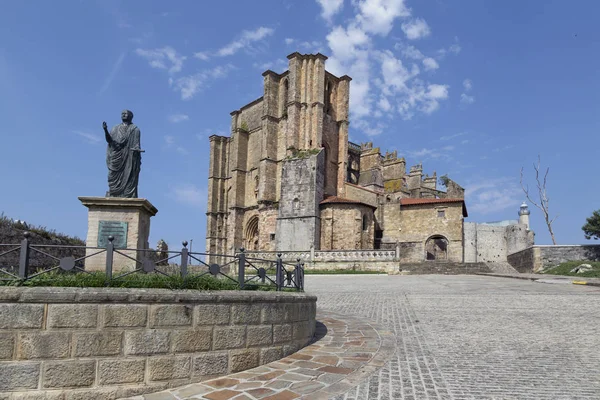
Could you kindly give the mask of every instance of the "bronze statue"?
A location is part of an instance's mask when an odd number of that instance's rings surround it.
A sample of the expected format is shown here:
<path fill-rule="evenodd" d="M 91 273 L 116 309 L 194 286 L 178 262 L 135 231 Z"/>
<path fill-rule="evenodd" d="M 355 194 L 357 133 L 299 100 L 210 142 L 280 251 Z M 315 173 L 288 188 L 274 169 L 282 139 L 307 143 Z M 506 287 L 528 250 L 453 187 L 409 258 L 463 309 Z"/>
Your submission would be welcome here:
<path fill-rule="evenodd" d="M 105 197 L 113 197 L 138 198 L 138 183 L 141 164 L 141 153 L 145 151 L 140 149 L 140 131 L 138 127 L 132 123 L 133 113 L 128 110 L 123 110 L 121 114 L 122 123 L 114 126 L 109 133 L 107 127 L 107 123 L 103 122 L 103 128 L 107 144 L 107 150 L 106 161 L 108 169 L 108 183 L 109 189 Z"/>

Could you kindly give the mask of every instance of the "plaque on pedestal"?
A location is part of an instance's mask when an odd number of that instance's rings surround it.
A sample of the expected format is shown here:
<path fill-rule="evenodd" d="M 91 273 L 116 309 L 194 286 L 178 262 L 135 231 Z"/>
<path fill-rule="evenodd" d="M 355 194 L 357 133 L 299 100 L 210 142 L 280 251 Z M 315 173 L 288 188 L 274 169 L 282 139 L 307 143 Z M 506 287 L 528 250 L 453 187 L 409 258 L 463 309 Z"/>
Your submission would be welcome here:
<path fill-rule="evenodd" d="M 157 210 L 147 199 L 133 198 L 101 197 L 78 197 L 82 204 L 88 208 L 88 229 L 86 243 L 88 247 L 86 251 L 85 269 L 89 271 L 104 271 L 106 267 L 106 252 L 97 253 L 108 244 L 108 235 L 113 237 L 114 249 L 119 251 L 114 253 L 113 262 L 113 271 L 132 270 L 141 266 L 142 258 L 150 256 L 148 251 L 139 251 L 149 249 L 150 218 L 157 214 Z"/>

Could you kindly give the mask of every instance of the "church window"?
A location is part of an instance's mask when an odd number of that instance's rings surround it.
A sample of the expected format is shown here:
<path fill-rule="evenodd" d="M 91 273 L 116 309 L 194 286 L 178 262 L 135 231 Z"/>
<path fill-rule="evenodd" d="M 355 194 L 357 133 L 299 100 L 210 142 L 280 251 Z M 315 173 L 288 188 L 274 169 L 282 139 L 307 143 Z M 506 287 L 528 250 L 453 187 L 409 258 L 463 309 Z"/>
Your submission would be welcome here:
<path fill-rule="evenodd" d="M 283 82 L 283 92 L 281 98 L 281 111 L 282 117 L 287 117 L 287 108 L 288 98 L 289 88 L 289 84 L 287 79 L 286 78 Z"/>
<path fill-rule="evenodd" d="M 445 210 L 439 210 L 438 208 L 437 213 L 438 218 L 444 218 L 445 216 Z"/>
<path fill-rule="evenodd" d="M 300 206 L 299 199 L 297 198 L 296 197 L 293 201 L 293 210 L 299 210 Z"/>
<path fill-rule="evenodd" d="M 368 218 L 366 214 L 364 214 L 362 220 L 362 230 L 364 231 L 368 230 Z"/>

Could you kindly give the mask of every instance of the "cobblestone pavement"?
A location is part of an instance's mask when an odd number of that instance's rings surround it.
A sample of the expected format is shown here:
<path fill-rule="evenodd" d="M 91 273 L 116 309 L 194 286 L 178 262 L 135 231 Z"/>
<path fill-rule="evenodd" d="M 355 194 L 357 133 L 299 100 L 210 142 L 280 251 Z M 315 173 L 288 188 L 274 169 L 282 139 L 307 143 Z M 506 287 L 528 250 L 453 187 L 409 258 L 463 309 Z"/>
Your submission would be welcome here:
<path fill-rule="evenodd" d="M 337 314 L 333 312 L 320 312 L 314 342 L 298 352 L 277 361 L 255 368 L 226 376 L 160 392 L 133 397 L 128 400 L 178 400 L 183 399 L 238 400 L 284 400 L 302 398 L 308 400 L 324 400 L 346 392 L 380 369 L 394 353 L 395 341 L 392 332 L 353 316 Z"/>
<path fill-rule="evenodd" d="M 318 295 L 318 308 L 361 317 L 374 321 L 395 333 L 396 352 L 385 366 L 351 390 L 335 399 L 572 399 L 600 399 L 600 287 L 565 284 L 547 284 L 523 280 L 481 276 L 464 276 L 421 275 L 417 276 L 306 276 L 307 292 Z"/>

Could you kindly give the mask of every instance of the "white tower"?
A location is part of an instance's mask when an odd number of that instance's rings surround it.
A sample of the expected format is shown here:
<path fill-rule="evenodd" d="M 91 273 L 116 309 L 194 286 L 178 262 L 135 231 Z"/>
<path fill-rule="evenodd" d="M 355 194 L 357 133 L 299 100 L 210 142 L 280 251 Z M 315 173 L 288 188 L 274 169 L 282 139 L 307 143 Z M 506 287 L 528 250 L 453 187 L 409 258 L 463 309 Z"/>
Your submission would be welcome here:
<path fill-rule="evenodd" d="M 524 202 L 523 202 L 520 207 L 519 214 L 519 224 L 523 224 L 527 226 L 527 230 L 530 230 L 530 225 L 529 218 L 530 212 L 526 203 Z"/>

